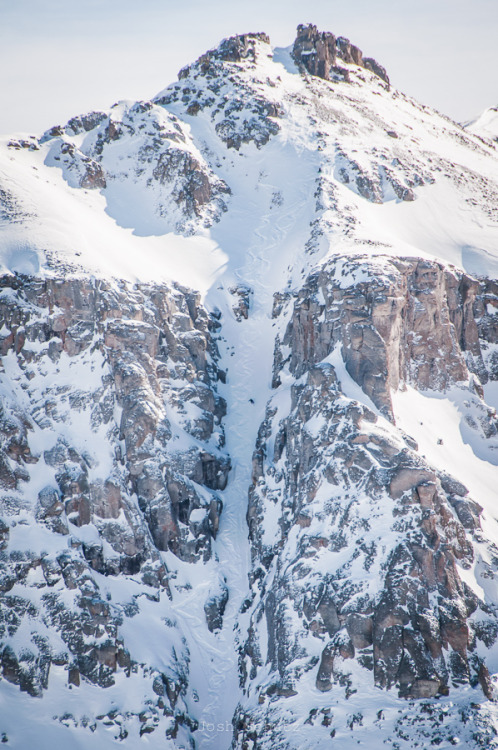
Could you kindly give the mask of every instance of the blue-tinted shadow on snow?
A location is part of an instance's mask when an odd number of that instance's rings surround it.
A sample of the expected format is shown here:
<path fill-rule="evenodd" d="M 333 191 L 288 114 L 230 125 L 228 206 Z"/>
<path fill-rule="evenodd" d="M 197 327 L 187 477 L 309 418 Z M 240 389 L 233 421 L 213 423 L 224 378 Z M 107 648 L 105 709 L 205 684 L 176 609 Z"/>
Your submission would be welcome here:
<path fill-rule="evenodd" d="M 147 198 L 146 190 L 139 190 L 136 185 L 127 186 L 124 181 L 117 186 L 110 184 L 102 192 L 106 201 L 105 213 L 115 221 L 120 227 L 132 230 L 132 234 L 140 237 L 161 236 L 176 230 L 171 221 L 156 214 Z"/>
<path fill-rule="evenodd" d="M 494 254 L 482 248 L 478 248 L 470 245 L 464 245 L 461 250 L 462 254 L 462 267 L 469 273 L 481 277 L 494 278 L 498 278 L 498 257 Z"/>
<path fill-rule="evenodd" d="M 4 259 L 2 264 L 12 273 L 30 276 L 34 276 L 40 272 L 40 261 L 39 254 L 33 249 L 21 243 L 18 247 L 12 247 L 2 253 Z"/>
<path fill-rule="evenodd" d="M 276 63 L 282 64 L 286 71 L 291 74 L 299 74 L 299 70 L 291 55 L 292 50 L 292 46 L 285 48 L 275 48 L 273 52 L 273 62 Z"/>

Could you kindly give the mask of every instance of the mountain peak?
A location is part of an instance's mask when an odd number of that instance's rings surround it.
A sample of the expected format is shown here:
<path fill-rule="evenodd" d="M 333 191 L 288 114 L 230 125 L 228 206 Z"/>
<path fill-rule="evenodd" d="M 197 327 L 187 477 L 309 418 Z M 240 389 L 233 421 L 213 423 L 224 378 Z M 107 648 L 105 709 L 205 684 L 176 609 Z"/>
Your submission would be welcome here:
<path fill-rule="evenodd" d="M 341 36 L 336 37 L 332 32 L 318 30 L 315 24 L 300 24 L 297 28 L 297 34 L 292 46 L 292 54 L 296 63 L 304 68 L 308 73 L 326 80 L 342 79 L 349 82 L 350 78 L 348 70 L 338 65 L 338 60 L 346 64 L 351 64 L 371 71 L 389 86 L 389 78 L 385 69 L 375 59 L 363 56 L 362 50 L 345 37 Z M 237 35 L 223 39 L 219 45 L 200 56 L 194 64 L 183 67 L 178 74 L 179 80 L 187 78 L 195 66 L 203 75 L 213 71 L 213 63 L 220 62 L 240 63 L 246 61 L 255 63 L 257 55 L 257 43 L 270 44 L 270 38 L 264 31 Z"/>
<path fill-rule="evenodd" d="M 464 126 L 468 131 L 482 138 L 488 139 L 492 141 L 498 142 L 498 106 L 494 106 L 488 108 L 477 118 L 467 123 Z"/>
<path fill-rule="evenodd" d="M 498 149 L 389 86 L 386 72 L 346 38 L 300 25 L 294 46 L 273 50 L 265 33 L 232 36 L 181 71 L 180 78 L 150 101 L 126 101 L 76 117 L 37 138 L 0 141 L 0 698 L 0 739 L 10 747 L 67 747 L 133 750 L 145 743 L 150 750 L 298 750 L 323 747 L 415 750 L 428 746 L 498 749 L 498 601 L 498 523 L 496 509 L 498 447 Z"/>

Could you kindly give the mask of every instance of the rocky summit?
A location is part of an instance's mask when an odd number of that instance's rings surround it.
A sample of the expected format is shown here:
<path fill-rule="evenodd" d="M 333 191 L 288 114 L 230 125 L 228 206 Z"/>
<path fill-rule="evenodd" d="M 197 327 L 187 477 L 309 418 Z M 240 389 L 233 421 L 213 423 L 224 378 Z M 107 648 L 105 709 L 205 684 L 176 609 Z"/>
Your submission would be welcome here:
<path fill-rule="evenodd" d="M 76 117 L 41 134 L 5 137 L 0 144 L 0 737 L 6 748 L 158 748 L 173 750 L 276 750 L 461 748 L 498 749 L 498 160 L 493 108 L 464 128 L 392 87 L 386 70 L 345 37 L 299 25 L 294 43 L 275 49 L 264 32 L 231 37 L 180 71 L 178 80 L 149 101 L 125 101 Z"/>

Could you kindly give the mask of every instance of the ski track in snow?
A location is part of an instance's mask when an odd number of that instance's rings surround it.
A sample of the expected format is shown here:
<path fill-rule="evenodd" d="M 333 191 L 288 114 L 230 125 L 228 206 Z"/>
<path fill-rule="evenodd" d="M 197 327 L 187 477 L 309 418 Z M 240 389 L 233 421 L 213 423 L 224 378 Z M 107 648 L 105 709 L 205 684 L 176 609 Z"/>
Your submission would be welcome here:
<path fill-rule="evenodd" d="M 252 455 L 255 447 L 258 429 L 264 418 L 266 403 L 270 399 L 275 330 L 272 318 L 273 293 L 285 285 L 288 267 L 299 250 L 299 227 L 307 192 L 313 179 L 304 160 L 302 180 L 295 181 L 296 187 L 280 209 L 264 212 L 259 224 L 247 238 L 248 246 L 232 259 L 205 302 L 222 309 L 221 350 L 221 363 L 228 371 L 227 384 L 219 390 L 227 401 L 227 415 L 224 421 L 226 433 L 226 448 L 233 462 L 227 487 L 223 494 L 223 508 L 219 532 L 214 548 L 219 561 L 220 576 L 226 580 L 229 596 L 221 632 L 206 639 L 206 627 L 201 607 L 203 603 L 195 592 L 175 610 L 182 617 L 182 626 L 191 635 L 188 639 L 191 652 L 191 678 L 203 707 L 195 740 L 201 750 L 224 750 L 230 746 L 232 735 L 231 721 L 239 698 L 237 622 L 240 608 L 248 591 L 248 576 L 250 559 L 246 518 L 248 491 L 251 481 Z M 252 293 L 248 319 L 237 321 L 231 309 L 237 300 L 228 290 L 234 282 L 250 286 Z M 276 184 L 266 182 L 260 185 L 264 201 L 270 202 Z M 197 599 L 198 615 L 192 613 L 192 601 Z M 222 247 L 230 247 L 230 237 L 225 237 Z"/>

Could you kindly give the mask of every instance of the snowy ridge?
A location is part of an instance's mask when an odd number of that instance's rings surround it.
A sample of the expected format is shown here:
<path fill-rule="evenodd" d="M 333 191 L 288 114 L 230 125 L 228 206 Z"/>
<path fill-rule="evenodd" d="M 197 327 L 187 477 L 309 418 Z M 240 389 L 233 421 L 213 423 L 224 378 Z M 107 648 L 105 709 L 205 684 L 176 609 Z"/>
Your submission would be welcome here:
<path fill-rule="evenodd" d="M 479 136 L 496 142 L 498 139 L 498 107 L 491 107 L 486 110 L 477 118 L 465 124 L 464 127 L 470 132 Z"/>
<path fill-rule="evenodd" d="M 409 750 L 434 741 L 441 747 L 489 748 L 496 745 L 497 523 L 494 501 L 498 458 L 496 383 L 498 379 L 498 159 L 493 145 L 391 88 L 380 66 L 340 37 L 328 80 L 311 74 L 291 48 L 273 50 L 265 33 L 229 38 L 179 73 L 179 79 L 149 102 L 120 102 L 109 110 L 74 118 L 42 135 L 5 139 L 0 146 L 1 377 L 2 601 L 0 699 L 8 747 L 26 748 L 36 735 L 40 750 L 69 742 L 80 748 L 127 746 L 303 750 L 334 742 L 340 750 L 368 742 Z M 30 711 L 35 718 L 29 728 L 19 719 Z"/>

